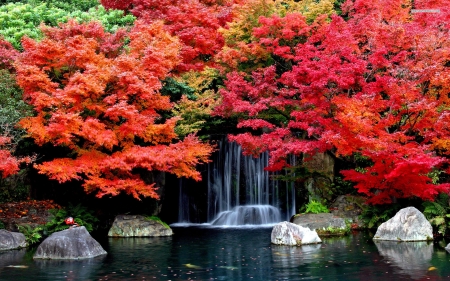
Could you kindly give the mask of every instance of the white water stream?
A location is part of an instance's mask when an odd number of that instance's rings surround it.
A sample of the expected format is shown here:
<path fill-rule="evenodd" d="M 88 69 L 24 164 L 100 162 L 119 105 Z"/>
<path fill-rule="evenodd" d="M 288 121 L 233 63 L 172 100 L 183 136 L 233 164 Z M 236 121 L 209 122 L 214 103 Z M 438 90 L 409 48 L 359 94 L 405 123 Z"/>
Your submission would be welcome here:
<path fill-rule="evenodd" d="M 222 141 L 218 143 L 218 151 L 214 154 L 213 161 L 209 164 L 206 178 L 207 182 L 207 217 L 207 224 L 222 226 L 261 225 L 274 224 L 284 220 L 289 220 L 291 216 L 295 214 L 295 192 L 293 184 L 289 184 L 275 180 L 270 179 L 271 174 L 263 169 L 268 165 L 268 153 L 263 153 L 257 158 L 242 155 L 241 147 L 234 142 Z M 184 186 L 180 180 L 178 223 L 189 223 L 194 221 L 189 211 L 189 200 Z"/>

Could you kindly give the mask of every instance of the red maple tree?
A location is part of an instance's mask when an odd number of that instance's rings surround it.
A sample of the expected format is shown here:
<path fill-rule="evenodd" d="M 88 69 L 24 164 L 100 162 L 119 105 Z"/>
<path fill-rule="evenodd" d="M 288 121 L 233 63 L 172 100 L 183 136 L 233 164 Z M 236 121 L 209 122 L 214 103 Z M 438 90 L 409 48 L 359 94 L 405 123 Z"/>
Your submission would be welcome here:
<path fill-rule="evenodd" d="M 195 170 L 197 163 L 206 162 L 213 148 L 191 135 L 179 141 L 173 129 L 178 118 L 164 119 L 159 114 L 172 108 L 169 98 L 160 94 L 161 82 L 179 62 L 180 42 L 165 31 L 161 22 L 150 24 L 138 21 L 130 31 L 120 30 L 112 34 L 105 31 L 99 23 L 80 24 L 71 21 L 56 28 L 42 26 L 44 37 L 40 42 L 25 37 L 22 43 L 24 49 L 16 63 L 18 84 L 24 89 L 24 97 L 35 109 L 38 115 L 23 119 L 20 124 L 39 146 L 48 143 L 69 148 L 73 151 L 70 157 L 56 159 L 35 165 L 39 172 L 59 181 L 80 180 L 87 192 L 97 192 L 98 197 L 124 192 L 138 198 L 142 196 L 158 197 L 153 183 L 145 182 L 140 176 L 142 172 L 155 170 L 169 172 L 181 177 L 189 177 L 199 181 L 200 173 Z"/>
<path fill-rule="evenodd" d="M 201 1 L 197 0 L 129 0 L 125 1 L 109 0 L 102 0 L 101 4 L 107 8 L 127 10 L 140 19 L 148 23 L 160 20 L 164 21 L 164 29 L 173 35 L 178 37 L 182 43 L 180 56 L 181 54 L 182 62 L 177 66 L 177 70 L 181 72 L 189 70 L 201 70 L 206 65 L 212 65 L 214 55 L 224 46 L 224 40 L 218 29 L 224 27 L 226 23 L 232 19 L 232 5 L 237 1 L 225 0 L 220 1 L 210 0 Z"/>
<path fill-rule="evenodd" d="M 237 127 L 248 128 L 248 132 L 229 137 L 242 145 L 247 153 L 254 154 L 269 150 L 271 156 L 269 170 L 278 170 L 287 166 L 286 158 L 290 154 L 312 154 L 328 151 L 338 156 L 348 156 L 358 153 L 374 164 L 363 169 L 343 171 L 345 179 L 355 181 L 357 190 L 371 197 L 369 202 L 376 204 L 388 203 L 394 198 L 418 197 L 431 201 L 438 192 L 447 192 L 450 187 L 449 183 L 434 183 L 430 175 L 435 169 L 445 168 L 448 163 L 450 133 L 447 128 L 448 120 L 449 35 L 449 10 L 440 0 L 427 5 L 424 1 L 415 1 L 415 7 L 440 8 L 438 18 L 427 15 L 411 13 L 411 2 L 406 0 L 388 1 L 347 1 L 343 8 L 349 18 L 346 22 L 341 17 L 333 16 L 329 22 L 323 17 L 319 17 L 309 25 L 301 14 L 288 14 L 284 17 L 260 17 L 260 26 L 253 30 L 254 41 L 240 45 L 245 49 L 256 48 L 263 49 L 264 59 L 270 54 L 271 65 L 259 68 L 249 73 L 235 71 L 228 75 L 225 89 L 221 90 L 223 102 L 215 113 L 222 116 L 236 116 L 241 119 Z M 240 65 L 232 60 L 229 65 Z"/>

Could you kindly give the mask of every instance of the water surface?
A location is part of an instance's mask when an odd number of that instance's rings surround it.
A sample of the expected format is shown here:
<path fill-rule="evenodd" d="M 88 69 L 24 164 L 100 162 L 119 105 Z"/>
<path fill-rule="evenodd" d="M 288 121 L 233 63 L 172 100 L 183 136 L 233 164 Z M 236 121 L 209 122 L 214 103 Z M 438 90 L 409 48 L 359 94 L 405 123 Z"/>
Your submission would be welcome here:
<path fill-rule="evenodd" d="M 445 241 L 431 243 L 421 242 L 407 243 L 387 242 L 374 244 L 368 232 L 358 232 L 343 238 L 325 238 L 321 244 L 298 247 L 278 246 L 270 244 L 271 227 L 261 228 L 212 228 L 208 226 L 174 227 L 175 236 L 160 238 L 111 238 L 100 241 L 108 253 L 106 256 L 87 260 L 75 261 L 34 261 L 30 250 L 17 250 L 0 253 L 0 281 L 37 280 L 450 280 L 450 255 L 443 248 Z"/>

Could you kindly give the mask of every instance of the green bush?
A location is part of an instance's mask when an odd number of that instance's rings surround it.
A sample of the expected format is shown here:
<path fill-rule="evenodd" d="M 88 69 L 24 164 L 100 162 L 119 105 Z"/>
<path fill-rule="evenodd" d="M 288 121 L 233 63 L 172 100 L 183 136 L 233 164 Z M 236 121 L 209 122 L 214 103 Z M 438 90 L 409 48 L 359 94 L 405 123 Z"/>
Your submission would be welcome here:
<path fill-rule="evenodd" d="M 135 17 L 131 15 L 125 15 L 123 11 L 117 10 L 105 10 L 104 6 L 98 5 L 94 7 L 90 7 L 87 11 L 78 7 L 77 5 L 55 5 L 60 1 L 51 1 L 48 3 L 45 1 L 28 1 L 28 3 L 10 3 L 0 7 L 0 34 L 17 49 L 21 49 L 21 40 L 24 35 L 34 39 L 40 39 L 42 34 L 39 28 L 41 23 L 50 26 L 58 26 L 59 23 L 64 23 L 73 18 L 79 22 L 100 21 L 107 31 L 113 32 L 120 27 L 130 26 L 134 23 Z M 85 9 L 88 5 L 82 7 Z"/>
<path fill-rule="evenodd" d="M 311 213 L 315 214 L 322 213 L 329 213 L 329 209 L 321 203 L 317 201 L 313 200 L 312 200 L 306 205 L 306 209 L 304 213 Z"/>
<path fill-rule="evenodd" d="M 444 235 L 450 230 L 450 216 L 449 195 L 441 192 L 434 202 L 428 201 L 421 203 L 424 208 L 423 214 L 429 221 L 433 227 L 439 234 Z"/>
<path fill-rule="evenodd" d="M 49 210 L 51 215 L 50 220 L 45 226 L 46 230 L 48 234 L 66 229 L 68 229 L 70 226 L 65 223 L 65 219 L 68 217 L 72 217 L 77 224 L 86 228 L 89 232 L 93 231 L 98 220 L 94 215 L 92 211 L 88 210 L 86 207 L 79 204 L 75 206 L 69 204 L 66 208 L 60 209 L 55 209 Z"/>
<path fill-rule="evenodd" d="M 24 117 L 31 116 L 33 112 L 32 107 L 25 103 L 22 98 L 23 93 L 19 86 L 16 83 L 14 75 L 10 74 L 7 70 L 1 69 L 0 72 L 0 135 L 6 135 L 12 139 L 11 146 L 15 146 L 21 139 L 24 134 L 24 131 L 16 127 L 17 122 Z"/>
<path fill-rule="evenodd" d="M 18 228 L 21 233 L 24 234 L 28 246 L 30 246 L 36 244 L 40 242 L 43 236 L 42 235 L 44 228 L 43 226 L 32 227 L 29 225 L 19 225 Z"/>
<path fill-rule="evenodd" d="M 390 204 L 386 205 L 367 205 L 367 207 L 363 209 L 362 213 L 361 213 L 360 217 L 364 224 L 368 228 L 377 228 L 381 224 L 393 217 L 398 210 L 401 209 L 401 206 L 397 204 Z"/>

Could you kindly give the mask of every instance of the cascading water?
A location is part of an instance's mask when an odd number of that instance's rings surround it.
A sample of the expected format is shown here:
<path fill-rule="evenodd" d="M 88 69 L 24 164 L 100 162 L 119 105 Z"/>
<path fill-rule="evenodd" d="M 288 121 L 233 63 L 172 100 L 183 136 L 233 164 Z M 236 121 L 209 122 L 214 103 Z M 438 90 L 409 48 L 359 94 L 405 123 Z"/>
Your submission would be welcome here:
<path fill-rule="evenodd" d="M 270 179 L 270 173 L 264 170 L 268 163 L 268 153 L 263 153 L 257 158 L 242 155 L 241 147 L 234 142 L 220 141 L 218 145 L 218 151 L 214 154 L 213 161 L 208 166 L 208 174 L 203 176 L 207 183 L 207 200 L 206 221 L 213 225 L 254 225 L 273 224 L 285 220 L 289 220 L 291 216 L 295 214 L 295 191 L 293 185 Z M 180 180 L 179 209 L 178 222 L 192 222 L 189 213 L 189 198 L 186 194 Z"/>

